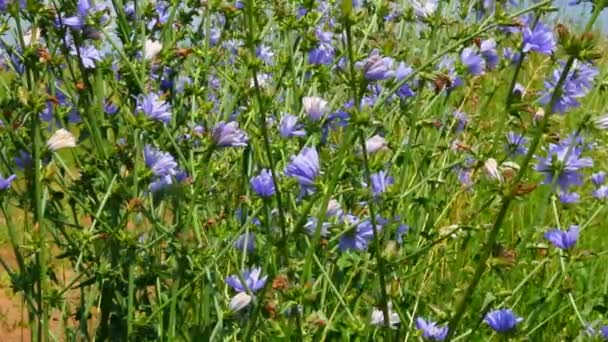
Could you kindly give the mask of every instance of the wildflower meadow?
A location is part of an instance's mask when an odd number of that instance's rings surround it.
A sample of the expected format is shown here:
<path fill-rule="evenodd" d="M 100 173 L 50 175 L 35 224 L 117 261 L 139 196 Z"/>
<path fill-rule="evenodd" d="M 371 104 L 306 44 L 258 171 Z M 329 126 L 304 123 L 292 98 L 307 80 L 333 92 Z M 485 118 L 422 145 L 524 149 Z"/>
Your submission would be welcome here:
<path fill-rule="evenodd" d="M 598 25 L 608 0 L 551 1 L 465 0 L 0 0 L 0 267 L 0 341 L 608 341 L 608 133 L 608 41 Z M 586 8 L 574 25 L 553 15 L 577 5 Z M 18 316 L 14 327 L 6 323 L 10 312 Z"/>

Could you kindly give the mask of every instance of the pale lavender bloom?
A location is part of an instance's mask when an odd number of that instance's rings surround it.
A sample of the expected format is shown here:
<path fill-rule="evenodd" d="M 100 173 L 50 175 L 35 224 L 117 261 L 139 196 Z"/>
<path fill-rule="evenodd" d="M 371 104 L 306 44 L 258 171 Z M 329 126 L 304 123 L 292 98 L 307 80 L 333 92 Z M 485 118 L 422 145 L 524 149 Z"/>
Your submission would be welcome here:
<path fill-rule="evenodd" d="M 168 123 L 171 119 L 171 106 L 165 101 L 161 99 L 159 94 L 155 93 L 150 93 L 147 95 L 140 95 L 137 97 L 136 112 L 141 113 L 153 120 L 160 121 L 164 123 Z"/>
<path fill-rule="evenodd" d="M 438 326 L 436 322 L 430 321 L 432 320 L 427 321 L 421 317 L 417 317 L 416 320 L 416 325 L 417 329 L 422 330 L 423 334 L 422 336 L 425 340 L 432 341 L 443 341 L 447 336 L 449 328 L 446 326 Z"/>
<path fill-rule="evenodd" d="M 0 190 L 5 190 L 9 188 L 14 180 L 16 179 L 16 175 L 11 175 L 6 178 L 2 178 L 4 177 L 0 174 Z"/>
<path fill-rule="evenodd" d="M 509 154 L 517 156 L 518 155 L 523 155 L 527 154 L 528 150 L 527 145 L 528 141 L 523 135 L 513 132 L 507 132 L 507 144 L 506 149 Z"/>
<path fill-rule="evenodd" d="M 324 31 L 319 27 L 315 31 L 319 43 L 316 48 L 314 48 L 309 52 L 308 59 L 308 64 L 319 65 L 327 65 L 332 64 L 335 57 L 335 49 L 332 44 L 333 33 Z"/>
<path fill-rule="evenodd" d="M 290 114 L 286 114 L 281 118 L 279 130 L 282 137 L 286 138 L 293 137 L 302 137 L 306 135 L 306 131 L 303 129 L 303 125 L 298 123 L 298 117 Z"/>
<path fill-rule="evenodd" d="M 22 170 L 29 169 L 33 164 L 33 160 L 31 154 L 23 150 L 18 151 L 18 156 L 15 156 L 14 159 L 15 164 Z"/>
<path fill-rule="evenodd" d="M 247 289 L 253 293 L 254 293 L 262 289 L 265 285 L 267 280 L 267 276 L 261 277 L 261 270 L 258 266 L 250 269 L 245 269 L 242 274 L 242 278 L 245 280 L 245 284 L 243 284 L 237 275 L 228 276 L 225 280 L 228 285 L 232 287 L 235 291 L 240 292 L 247 292 Z"/>
<path fill-rule="evenodd" d="M 245 132 L 239 129 L 239 125 L 237 121 L 232 121 L 228 123 L 221 121 L 215 127 L 213 131 L 213 137 L 215 144 L 219 147 L 243 147 L 247 145 L 248 138 Z"/>
<path fill-rule="evenodd" d="M 271 172 L 267 169 L 262 169 L 259 175 L 251 178 L 250 183 L 253 189 L 260 197 L 267 198 L 273 196 L 275 192 L 275 188 Z"/>
<path fill-rule="evenodd" d="M 605 114 L 595 119 L 596 128 L 604 130 L 608 130 L 608 114 Z"/>
<path fill-rule="evenodd" d="M 319 159 L 318 154 L 315 148 L 304 147 L 298 155 L 292 156 L 290 162 L 285 169 L 285 175 L 287 176 L 296 178 L 301 186 L 304 188 L 309 188 L 314 187 L 315 178 L 317 177 L 320 171 Z"/>
<path fill-rule="evenodd" d="M 556 184 L 564 190 L 573 185 L 583 185 L 582 176 L 578 170 L 585 168 L 592 167 L 593 163 L 592 159 L 588 157 L 581 157 L 582 150 L 580 147 L 570 146 L 567 144 L 550 144 L 548 152 L 546 157 L 537 157 L 538 161 L 535 169 L 545 175 L 544 184 L 552 184 L 554 177 L 557 177 Z"/>
<path fill-rule="evenodd" d="M 481 42 L 480 51 L 483 57 L 486 61 L 486 63 L 489 69 L 494 69 L 497 65 L 499 61 L 498 53 L 496 49 L 497 45 L 496 41 L 493 39 L 489 39 Z"/>
<path fill-rule="evenodd" d="M 319 97 L 315 96 L 306 96 L 302 98 L 302 102 L 303 108 L 305 112 L 312 121 L 317 121 L 324 117 L 329 110 L 327 101 Z"/>
<path fill-rule="evenodd" d="M 454 111 L 452 114 L 454 118 L 455 122 L 455 124 L 454 128 L 455 132 L 461 132 L 465 129 L 469 122 L 468 114 L 464 112 L 458 111 Z"/>
<path fill-rule="evenodd" d="M 511 48 L 508 47 L 503 49 L 503 55 L 505 59 L 511 62 L 511 64 L 515 64 L 519 62 L 521 58 L 521 54 L 520 53 L 515 51 Z"/>
<path fill-rule="evenodd" d="M 364 73 L 365 78 L 369 81 L 378 81 L 387 79 L 395 76 L 395 71 L 393 70 L 393 66 L 394 60 L 389 57 L 382 57 L 377 49 L 374 49 L 367 58 L 363 60 L 356 63 L 355 65 L 358 69 L 362 69 Z"/>
<path fill-rule="evenodd" d="M 312 216 L 308 218 L 306 223 L 305 223 L 304 227 L 309 235 L 314 236 L 315 233 L 317 228 L 318 222 L 318 218 Z M 327 222 L 322 222 L 321 227 L 320 236 L 325 237 L 329 236 L 329 228 L 331 227 L 331 223 Z"/>
<path fill-rule="evenodd" d="M 78 30 L 82 29 L 85 26 L 87 17 L 91 15 L 94 15 L 98 12 L 105 10 L 106 8 L 105 4 L 99 4 L 92 6 L 89 0 L 78 0 L 77 5 L 77 14 L 73 16 L 68 16 L 63 19 L 63 24 L 73 29 Z M 103 23 L 109 19 L 107 15 L 105 15 L 101 18 Z"/>
<path fill-rule="evenodd" d="M 357 224 L 353 231 L 347 233 L 342 236 L 339 243 L 339 247 L 341 251 L 356 250 L 368 250 L 369 244 L 373 239 L 374 234 L 373 229 L 373 225 L 369 219 L 359 222 L 359 219 L 351 215 L 347 215 L 346 219 L 347 223 L 351 222 Z M 382 227 L 377 224 L 376 227 L 379 233 Z"/>
<path fill-rule="evenodd" d="M 470 47 L 466 47 L 461 53 L 461 62 L 467 69 L 472 75 L 480 75 L 484 73 L 485 65 L 485 60 L 479 55 Z"/>
<path fill-rule="evenodd" d="M 249 252 L 253 252 L 255 249 L 255 234 L 253 233 L 245 233 L 243 234 L 242 234 L 235 240 L 233 245 L 236 250 L 242 251 L 244 250 L 249 253 Z"/>
<path fill-rule="evenodd" d="M 576 60 L 567 76 L 562 88 L 558 99 L 552 108 L 553 112 L 564 113 L 571 108 L 578 107 L 580 104 L 577 99 L 586 96 L 592 87 L 595 79 L 599 72 L 596 67 L 588 63 L 582 63 Z M 550 78 L 544 82 L 545 89 L 541 92 L 542 98 L 538 101 L 544 105 L 549 103 L 563 71 L 565 64 L 564 62 L 560 62 L 558 67 L 553 70 Z"/>
<path fill-rule="evenodd" d="M 259 58 L 265 63 L 269 65 L 273 64 L 274 53 L 270 47 L 266 45 L 263 44 L 258 47 L 257 46 L 256 53 L 257 57 Z"/>
<path fill-rule="evenodd" d="M 162 177 L 167 176 L 172 176 L 177 175 L 178 171 L 178 165 L 174 158 L 170 153 L 161 151 L 147 144 L 144 148 L 144 160 L 147 167 L 151 170 L 154 175 Z"/>
<path fill-rule="evenodd" d="M 403 242 L 403 235 L 404 235 L 410 230 L 410 226 L 406 224 L 400 224 L 397 230 L 396 229 L 395 238 L 396 241 L 400 246 Z"/>
<path fill-rule="evenodd" d="M 403 62 L 400 62 L 397 67 L 395 71 L 395 80 L 400 81 L 407 77 L 413 72 L 413 68 L 412 68 Z M 415 93 L 407 83 L 404 83 L 398 90 L 396 94 L 402 99 L 415 96 Z"/>
<path fill-rule="evenodd" d="M 608 325 L 606 325 L 601 327 L 600 326 L 600 331 L 601 335 L 604 340 L 608 341 Z"/>
<path fill-rule="evenodd" d="M 593 183 L 597 186 L 601 185 L 605 183 L 606 176 L 606 172 L 602 171 L 599 171 L 599 172 L 592 174 L 591 179 Z"/>
<path fill-rule="evenodd" d="M 580 201 L 580 196 L 578 193 L 574 192 L 564 191 L 560 191 L 559 196 L 560 202 L 564 204 L 572 204 L 579 203 Z"/>
<path fill-rule="evenodd" d="M 604 185 L 602 185 L 595 190 L 594 190 L 592 194 L 596 199 L 600 199 L 600 200 L 608 198 L 608 186 Z"/>
<path fill-rule="evenodd" d="M 438 6 L 438 0 L 411 0 L 411 3 L 414 8 L 415 13 L 418 18 L 423 20 L 428 18 L 434 14 Z"/>
<path fill-rule="evenodd" d="M 88 46 L 81 47 L 77 50 L 74 46 L 70 52 L 71 55 L 76 56 L 80 55 L 81 60 L 84 67 L 88 69 L 95 68 L 95 63 L 101 61 L 102 57 L 100 51 L 94 47 L 89 45 Z"/>
<path fill-rule="evenodd" d="M 394 178 L 390 176 L 383 169 L 381 172 L 375 173 L 370 176 L 372 185 L 372 192 L 375 197 L 382 193 L 386 192 L 387 188 L 394 183 Z"/>
<path fill-rule="evenodd" d="M 502 309 L 498 310 L 495 310 L 487 313 L 483 321 L 488 324 L 488 326 L 497 332 L 501 333 L 505 333 L 514 331 L 516 327 L 524 318 L 517 317 L 510 309 Z"/>
<path fill-rule="evenodd" d="M 561 249 L 569 249 L 573 247 L 577 241 L 579 236 L 579 229 L 578 225 L 573 225 L 569 227 L 568 231 L 563 231 L 559 229 L 555 229 L 548 231 L 544 234 L 545 238 L 551 242 L 555 246 Z"/>
<path fill-rule="evenodd" d="M 525 53 L 532 51 L 537 52 L 543 54 L 549 55 L 553 53 L 556 47 L 556 40 L 553 31 L 542 23 L 538 22 L 536 26 L 533 30 L 529 27 L 525 27 L 523 30 L 523 42 L 524 46 L 522 51 Z"/>

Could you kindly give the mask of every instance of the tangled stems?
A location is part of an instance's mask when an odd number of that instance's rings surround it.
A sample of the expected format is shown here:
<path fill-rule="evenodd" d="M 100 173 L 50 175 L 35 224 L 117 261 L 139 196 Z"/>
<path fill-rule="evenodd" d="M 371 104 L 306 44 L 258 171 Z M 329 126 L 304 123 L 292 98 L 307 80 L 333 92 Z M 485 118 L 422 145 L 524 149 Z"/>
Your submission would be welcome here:
<path fill-rule="evenodd" d="M 281 238 L 279 243 L 283 259 L 283 262 L 288 263 L 288 251 L 285 218 L 282 197 L 275 169 L 276 167 L 271 148 L 269 135 L 267 127 L 266 118 L 263 109 L 263 102 L 261 94 L 260 87 L 257 77 L 257 72 L 255 68 L 252 68 L 253 81 L 256 100 L 258 104 L 259 116 L 259 123 L 263 138 L 264 149 L 268 158 L 269 168 L 271 172 L 272 180 L 274 185 L 279 217 L 281 232 Z M 255 55 L 254 32 L 254 4 L 253 0 L 249 0 L 246 5 L 247 11 L 246 19 L 248 28 L 247 42 L 252 54 Z"/>
<path fill-rule="evenodd" d="M 511 202 L 515 199 L 518 185 L 523 178 L 528 167 L 540 143 L 543 133 L 547 127 L 549 118 L 552 114 L 554 105 L 561 95 L 562 89 L 569 72 L 575 60 L 575 56 L 570 56 L 566 63 L 551 97 L 549 102 L 545 108 L 545 115 L 542 120 L 521 166 L 520 170 L 515 177 L 510 188 L 504 195 L 501 207 L 486 241 L 485 246 L 481 253 L 480 259 L 472 279 L 457 305 L 454 315 L 449 323 L 450 327 L 446 341 L 450 341 L 457 328 L 459 323 L 467 308 L 467 306 L 486 268 L 486 264 L 489 257 L 496 242 L 498 235 L 510 206 Z M 585 28 L 585 32 L 589 31 L 598 17 L 603 7 L 599 6 L 595 6 L 593 13 L 588 22 Z"/>
<path fill-rule="evenodd" d="M 379 272 L 379 281 L 381 289 L 381 300 L 384 326 L 388 327 L 390 321 L 388 303 L 388 298 L 386 290 L 386 284 L 384 276 L 385 270 L 382 255 L 381 245 L 376 220 L 374 201 L 372 197 L 368 202 L 373 234 L 373 243 L 376 251 L 375 255 L 377 260 Z M 358 94 L 357 79 L 354 67 L 355 62 L 352 45 L 351 23 L 348 15 L 351 13 L 345 13 L 345 20 L 348 55 L 350 61 L 351 85 L 355 102 L 354 108 L 355 114 L 360 110 L 359 106 L 361 102 L 360 97 Z M 360 141 L 367 183 L 371 186 L 372 183 L 365 137 L 363 130 L 359 130 L 358 136 Z M 391 341 L 391 329 L 387 328 L 387 340 Z"/>
<path fill-rule="evenodd" d="M 35 106 L 30 102 L 37 98 L 36 76 L 31 66 L 25 63 L 26 72 L 27 76 L 26 81 L 28 90 L 30 97 L 29 101 L 32 112 L 30 126 L 31 134 L 33 137 L 33 189 L 34 213 L 33 211 L 34 223 L 34 228 L 38 230 L 38 249 L 37 258 L 39 275 L 37 294 L 36 298 L 38 311 L 37 324 L 37 329 L 34 329 L 33 333 L 38 341 L 47 341 L 49 329 L 49 308 L 44 302 L 44 298 L 48 291 L 48 279 L 47 275 L 48 271 L 48 252 L 46 248 L 46 227 L 44 223 L 44 205 L 42 175 L 42 156 L 43 142 L 41 138 L 41 130 L 40 117 L 34 110 Z M 15 17 L 17 30 L 18 30 L 22 49 L 25 49 L 19 12 Z"/>

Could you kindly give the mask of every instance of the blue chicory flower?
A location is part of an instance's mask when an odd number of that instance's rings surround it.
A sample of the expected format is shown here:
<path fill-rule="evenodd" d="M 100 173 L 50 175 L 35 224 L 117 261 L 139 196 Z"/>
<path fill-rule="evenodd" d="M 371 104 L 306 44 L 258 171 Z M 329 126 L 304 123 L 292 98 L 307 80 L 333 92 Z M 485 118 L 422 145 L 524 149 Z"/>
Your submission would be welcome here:
<path fill-rule="evenodd" d="M 290 162 L 285 169 L 285 176 L 293 177 L 297 179 L 301 187 L 308 189 L 314 187 L 314 182 L 320 171 L 320 167 L 318 154 L 315 148 L 304 147 L 298 155 L 292 156 Z"/>
<path fill-rule="evenodd" d="M 395 73 L 393 66 L 394 60 L 389 57 L 382 57 L 377 49 L 373 49 L 367 58 L 354 64 L 359 69 L 363 70 L 364 76 L 366 80 L 371 81 L 379 81 L 388 79 L 394 77 Z"/>
<path fill-rule="evenodd" d="M 16 179 L 16 175 L 13 174 L 4 179 L 0 173 L 0 190 L 5 190 L 9 188 L 14 180 Z"/>
<path fill-rule="evenodd" d="M 559 229 L 555 229 L 548 231 L 544 234 L 545 238 L 551 242 L 555 247 L 565 250 L 573 247 L 577 241 L 579 236 L 579 229 L 578 225 L 571 225 L 567 231 L 564 231 Z"/>
<path fill-rule="evenodd" d="M 394 178 L 388 175 L 388 173 L 383 170 L 376 173 L 370 175 L 372 192 L 373 196 L 376 197 L 382 193 L 386 192 L 388 187 L 394 183 Z"/>
<path fill-rule="evenodd" d="M 141 113 L 153 120 L 160 121 L 164 123 L 168 123 L 171 119 L 171 106 L 165 101 L 160 98 L 160 94 L 154 93 L 150 93 L 146 95 L 141 95 L 137 97 L 136 112 Z"/>
<path fill-rule="evenodd" d="M 367 249 L 374 236 L 372 221 L 368 219 L 360 222 L 357 217 L 347 214 L 345 220 L 348 225 L 356 224 L 356 227 L 352 231 L 347 233 L 342 236 L 339 242 L 339 249 L 344 252 L 350 250 L 358 250 L 362 251 Z M 382 227 L 377 224 L 376 227 L 379 233 Z"/>
<path fill-rule="evenodd" d="M 302 137 L 306 135 L 306 131 L 303 129 L 303 125 L 298 123 L 298 117 L 294 115 L 289 114 L 285 114 L 281 119 L 279 126 L 279 131 L 282 137 L 286 138 L 295 137 Z"/>
<path fill-rule="evenodd" d="M 550 144 L 548 152 L 546 157 L 537 157 L 538 161 L 536 165 L 535 169 L 545 175 L 544 184 L 552 184 L 556 176 L 556 184 L 564 190 L 573 185 L 582 185 L 583 179 L 579 171 L 580 169 L 585 168 L 592 167 L 593 163 L 592 159 L 588 157 L 581 157 L 582 150 L 579 146 L 575 147 L 565 143 L 560 144 Z"/>
<path fill-rule="evenodd" d="M 497 332 L 501 333 L 505 333 L 514 331 L 518 323 L 522 322 L 524 318 L 517 317 L 510 309 L 506 309 L 495 310 L 487 313 L 483 321 L 488 324 L 489 327 Z"/>
<path fill-rule="evenodd" d="M 253 233 L 243 233 L 235 240 L 233 245 L 235 249 L 241 251 L 245 250 L 248 253 L 252 253 L 255 249 L 255 234 Z"/>
<path fill-rule="evenodd" d="M 251 178 L 250 183 L 253 189 L 260 197 L 267 198 L 273 196 L 275 192 L 275 188 L 271 172 L 267 169 L 262 169 L 259 175 Z"/>
<path fill-rule="evenodd" d="M 557 45 L 555 37 L 553 31 L 548 27 L 539 21 L 533 30 L 529 27 L 525 27 L 523 30 L 523 42 L 524 46 L 522 51 L 525 53 L 532 51 L 537 52 L 543 54 L 549 55 L 553 53 Z"/>
<path fill-rule="evenodd" d="M 474 75 L 480 75 L 484 73 L 485 65 L 485 60 L 479 55 L 471 47 L 467 47 L 461 52 L 460 59 L 462 64 L 467 68 L 468 72 Z"/>
<path fill-rule="evenodd" d="M 261 277 L 262 273 L 260 267 L 256 267 L 249 269 L 245 269 L 242 273 L 242 277 L 245 282 L 244 286 L 241 281 L 237 275 L 228 276 L 225 280 L 228 285 L 232 287 L 235 291 L 240 292 L 247 292 L 247 289 L 253 293 L 257 292 L 262 289 L 265 285 L 267 280 L 267 276 Z"/>
<path fill-rule="evenodd" d="M 213 138 L 216 146 L 221 147 L 242 147 L 247 146 L 248 138 L 245 132 L 239 128 L 238 122 L 234 121 L 227 123 L 221 121 L 214 127 L 213 132 Z"/>
<path fill-rule="evenodd" d="M 428 321 L 421 317 L 416 317 L 416 327 L 423 332 L 422 336 L 425 340 L 430 341 L 443 341 L 447 336 L 449 329 L 447 326 L 438 326 L 437 323 L 430 320 Z"/>

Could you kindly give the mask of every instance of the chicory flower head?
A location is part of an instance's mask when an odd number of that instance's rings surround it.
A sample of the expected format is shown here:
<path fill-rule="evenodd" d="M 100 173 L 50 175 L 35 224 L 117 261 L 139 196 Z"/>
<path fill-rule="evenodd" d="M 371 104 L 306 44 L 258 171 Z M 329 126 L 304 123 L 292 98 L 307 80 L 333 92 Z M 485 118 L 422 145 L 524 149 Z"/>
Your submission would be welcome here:
<path fill-rule="evenodd" d="M 385 57 L 381 56 L 378 50 L 374 48 L 367 58 L 359 62 L 355 63 L 355 67 L 359 69 L 363 70 L 364 76 L 366 80 L 371 81 L 378 81 L 385 80 L 391 78 L 395 76 L 395 71 L 393 70 L 393 66 L 394 60 L 389 57 Z"/>
<path fill-rule="evenodd" d="M 428 321 L 421 317 L 417 317 L 416 320 L 416 327 L 423 332 L 422 336 L 425 340 L 430 341 L 443 341 L 447 336 L 449 329 L 447 326 L 438 326 L 437 323 L 430 320 Z"/>
<path fill-rule="evenodd" d="M 573 225 L 566 231 L 564 231 L 559 229 L 555 229 L 548 231 L 544 234 L 545 238 L 551 242 L 555 247 L 565 250 L 573 247 L 577 241 L 579 236 L 579 229 L 578 225 Z"/>
<path fill-rule="evenodd" d="M 489 327 L 497 332 L 501 333 L 505 333 L 514 331 L 516 327 L 524 318 L 517 317 L 510 309 L 506 309 L 495 310 L 487 313 L 484 319 L 484 321 Z"/>
<path fill-rule="evenodd" d="M 557 45 L 555 37 L 553 31 L 548 27 L 539 21 L 534 28 L 526 27 L 523 30 L 523 42 L 524 46 L 522 51 L 525 53 L 533 51 L 533 52 L 537 52 L 542 54 L 549 55 L 553 53 Z"/>
<path fill-rule="evenodd" d="M 289 114 L 285 114 L 281 119 L 279 126 L 279 131 L 282 137 L 286 138 L 295 137 L 302 137 L 306 135 L 306 131 L 303 129 L 303 125 L 298 123 L 298 117 L 294 115 Z"/>
<path fill-rule="evenodd" d="M 287 176 L 296 178 L 302 188 L 308 189 L 314 187 L 314 182 L 320 171 L 320 167 L 318 154 L 315 148 L 308 147 L 304 147 L 298 155 L 292 156 L 290 162 L 285 169 L 285 175 Z"/>
<path fill-rule="evenodd" d="M 251 293 L 255 293 L 262 289 L 265 285 L 267 280 L 267 276 L 262 277 L 262 272 L 260 267 L 256 267 L 249 269 L 245 269 L 242 273 L 242 277 L 246 283 L 244 284 L 242 283 L 240 278 L 236 275 L 232 275 L 228 276 L 225 280 L 228 285 L 232 287 L 235 291 L 240 292 L 247 292 L 248 289 Z"/>
<path fill-rule="evenodd" d="M 146 95 L 141 95 L 137 97 L 136 112 L 141 113 L 153 120 L 160 121 L 164 123 L 168 123 L 171 119 L 172 116 L 171 111 L 171 106 L 165 101 L 161 99 L 160 94 L 154 93 L 150 93 Z"/>
<path fill-rule="evenodd" d="M 14 180 L 16 179 L 16 175 L 13 174 L 4 179 L 0 173 L 0 190 L 5 190 L 9 188 Z"/>
<path fill-rule="evenodd" d="M 566 143 L 560 144 L 550 144 L 546 157 L 537 157 L 538 161 L 536 165 L 535 169 L 545 175 L 544 184 L 552 184 L 555 178 L 557 185 L 563 189 L 567 189 L 571 186 L 576 185 L 582 185 L 583 179 L 580 170 L 584 168 L 592 167 L 593 163 L 592 159 L 588 157 L 581 157 L 582 149 L 580 146 L 572 146 Z"/>
<path fill-rule="evenodd" d="M 468 72 L 474 75 L 480 75 L 484 73 L 485 65 L 485 60 L 470 47 L 466 47 L 461 53 L 460 58 L 462 64 L 467 68 Z"/>
<path fill-rule="evenodd" d="M 260 196 L 264 198 L 268 198 L 274 195 L 275 189 L 271 172 L 267 169 L 262 169 L 259 175 L 251 178 L 250 183 L 254 191 Z"/>
<path fill-rule="evenodd" d="M 221 147 L 242 147 L 247 146 L 248 138 L 245 132 L 239 128 L 238 122 L 232 121 L 228 123 L 221 121 L 214 127 L 213 132 L 213 138 L 216 146 Z"/>

